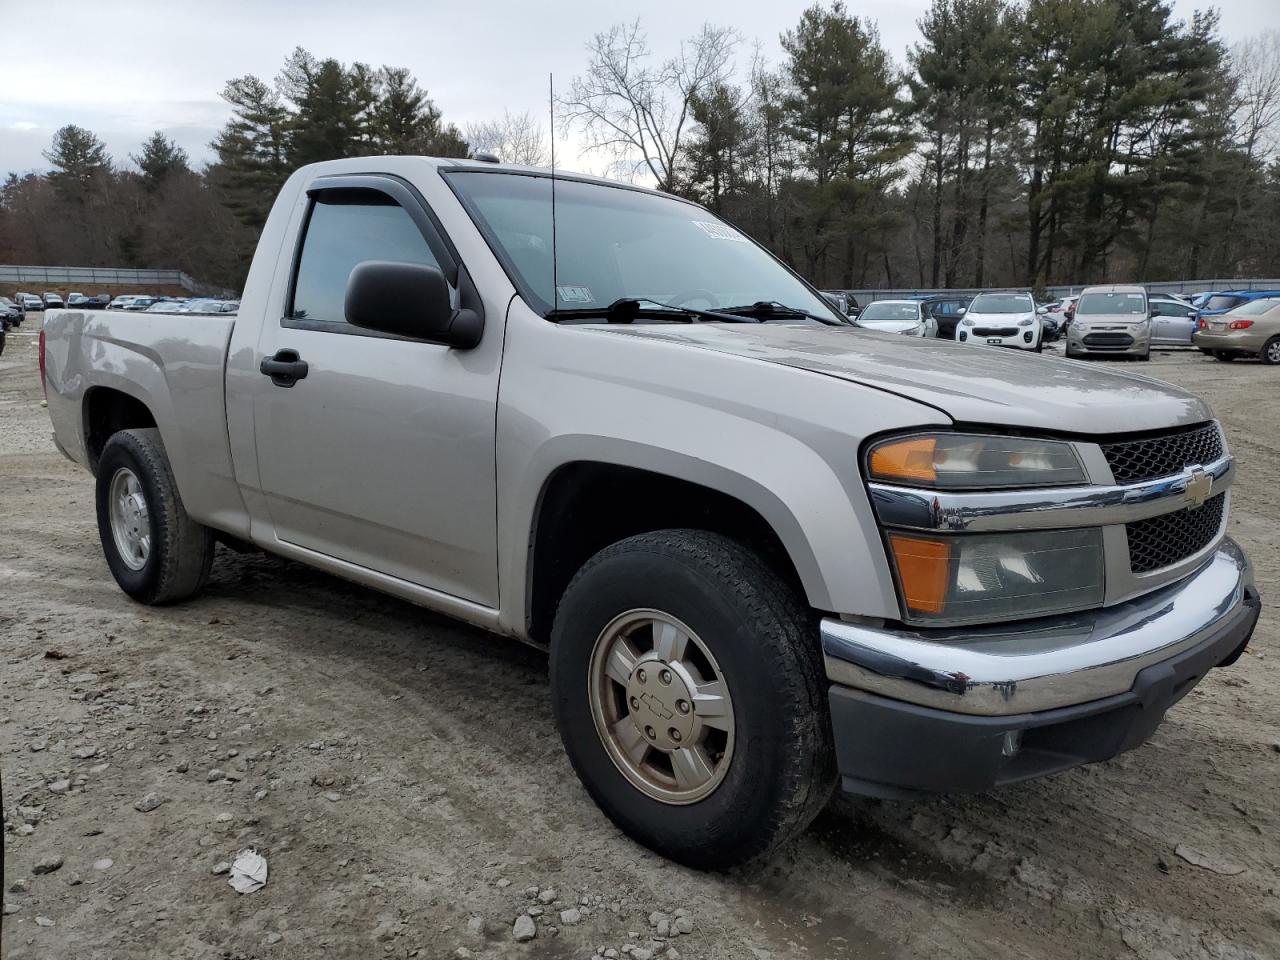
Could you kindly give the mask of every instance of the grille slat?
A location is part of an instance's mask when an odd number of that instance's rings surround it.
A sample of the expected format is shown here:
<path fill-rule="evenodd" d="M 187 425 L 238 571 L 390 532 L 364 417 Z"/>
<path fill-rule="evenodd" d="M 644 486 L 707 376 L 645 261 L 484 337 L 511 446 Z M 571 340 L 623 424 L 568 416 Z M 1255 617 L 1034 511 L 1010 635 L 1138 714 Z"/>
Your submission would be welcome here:
<path fill-rule="evenodd" d="M 1221 435 L 1216 424 L 1211 423 L 1195 429 L 1134 440 L 1102 444 L 1101 449 L 1112 470 L 1116 484 L 1128 484 L 1177 474 L 1190 465 L 1204 465 L 1222 458 L 1224 451 Z"/>
<path fill-rule="evenodd" d="M 1211 498 L 1198 508 L 1188 508 L 1172 513 L 1126 524 L 1132 573 L 1143 573 L 1167 567 L 1186 559 L 1209 545 L 1221 528 L 1226 497 L 1224 492 Z"/>

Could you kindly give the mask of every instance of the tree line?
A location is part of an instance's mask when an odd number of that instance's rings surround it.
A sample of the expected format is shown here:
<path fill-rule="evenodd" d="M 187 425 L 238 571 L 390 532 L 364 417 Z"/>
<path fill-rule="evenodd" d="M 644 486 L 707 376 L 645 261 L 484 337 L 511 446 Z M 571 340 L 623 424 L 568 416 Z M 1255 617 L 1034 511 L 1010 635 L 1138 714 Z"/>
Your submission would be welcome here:
<path fill-rule="evenodd" d="M 1051 283 L 1280 275 L 1280 53 L 1280 31 L 1270 30 L 1229 48 L 1211 11 L 1180 22 L 1162 0 L 933 0 L 904 64 L 886 50 L 874 22 L 851 13 L 839 1 L 811 6 L 781 38 L 782 58 L 771 64 L 732 28 L 706 25 L 666 59 L 654 55 L 640 21 L 616 26 L 588 41 L 586 65 L 556 100 L 558 133 L 574 136 L 615 173 L 702 202 L 760 240 L 821 287 L 1046 285 Z M 511 162 L 546 165 L 550 131 L 527 113 L 459 128 L 446 119 L 409 70 L 318 58 L 299 47 L 270 83 L 252 75 L 229 80 L 222 92 L 233 114 L 211 145 L 215 159 L 201 169 L 159 132 L 123 165 L 114 161 L 94 134 L 73 125 L 59 129 L 47 154 L 51 172 L 9 177 L 0 188 L 0 261 L 50 264 L 176 267 L 215 284 L 239 287 L 274 195 L 291 170 L 310 161 L 374 154 L 465 156 L 483 149 Z"/>

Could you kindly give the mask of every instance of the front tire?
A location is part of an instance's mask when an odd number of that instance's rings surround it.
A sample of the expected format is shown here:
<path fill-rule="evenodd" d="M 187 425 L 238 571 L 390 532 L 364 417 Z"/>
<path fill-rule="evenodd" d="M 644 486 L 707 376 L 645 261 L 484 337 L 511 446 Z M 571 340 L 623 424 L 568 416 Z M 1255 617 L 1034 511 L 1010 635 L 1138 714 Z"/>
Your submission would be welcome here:
<path fill-rule="evenodd" d="M 97 520 L 103 549 L 109 568 L 121 589 L 138 602 L 155 605 L 179 601 L 199 592 L 209 577 L 216 544 L 211 530 L 191 518 L 186 512 L 157 428 L 122 430 L 109 438 L 98 461 L 96 488 Z"/>
<path fill-rule="evenodd" d="M 555 714 L 565 748 L 581 781 L 601 809 L 631 837 L 673 860 L 700 869 L 723 869 L 764 854 L 803 830 L 828 800 L 835 782 L 834 754 L 816 621 L 791 588 L 753 552 L 721 535 L 695 530 L 666 530 L 628 538 L 597 553 L 574 577 L 560 604 L 553 629 L 550 666 Z"/>

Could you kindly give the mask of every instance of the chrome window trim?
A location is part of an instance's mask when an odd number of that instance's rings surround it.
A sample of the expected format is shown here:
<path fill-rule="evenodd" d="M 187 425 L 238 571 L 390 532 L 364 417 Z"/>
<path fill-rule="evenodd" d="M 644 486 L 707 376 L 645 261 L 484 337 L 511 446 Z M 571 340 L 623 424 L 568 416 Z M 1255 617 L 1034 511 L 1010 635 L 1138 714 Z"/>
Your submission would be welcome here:
<path fill-rule="evenodd" d="M 1200 470 L 1210 479 L 1209 491 L 1200 502 L 1225 491 L 1230 485 L 1235 472 L 1234 458 L 1228 454 L 1209 464 L 1187 469 L 1178 474 L 1128 485 L 1097 485 L 1017 489 L 983 492 L 934 490 L 874 482 L 867 484 L 879 521 L 886 527 L 935 532 L 998 532 L 1120 525 L 1173 512 L 1196 503 L 1187 490 Z M 1091 477 L 1095 463 L 1088 463 Z"/>

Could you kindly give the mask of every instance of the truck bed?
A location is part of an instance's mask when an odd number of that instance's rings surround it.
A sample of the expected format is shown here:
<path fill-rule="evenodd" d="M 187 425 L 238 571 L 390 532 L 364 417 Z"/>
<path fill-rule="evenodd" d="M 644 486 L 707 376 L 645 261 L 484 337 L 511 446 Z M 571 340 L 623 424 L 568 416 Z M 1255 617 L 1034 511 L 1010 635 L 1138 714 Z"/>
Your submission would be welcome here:
<path fill-rule="evenodd" d="M 234 315 L 186 315 L 62 309 L 46 312 L 43 325 L 48 406 L 58 446 L 70 458 L 93 469 L 92 419 L 103 403 L 111 403 L 110 390 L 138 400 L 153 414 L 189 514 L 196 519 L 223 529 L 248 529 L 243 504 L 236 485 L 226 426 L 225 369 L 228 345 L 236 319 Z"/>

